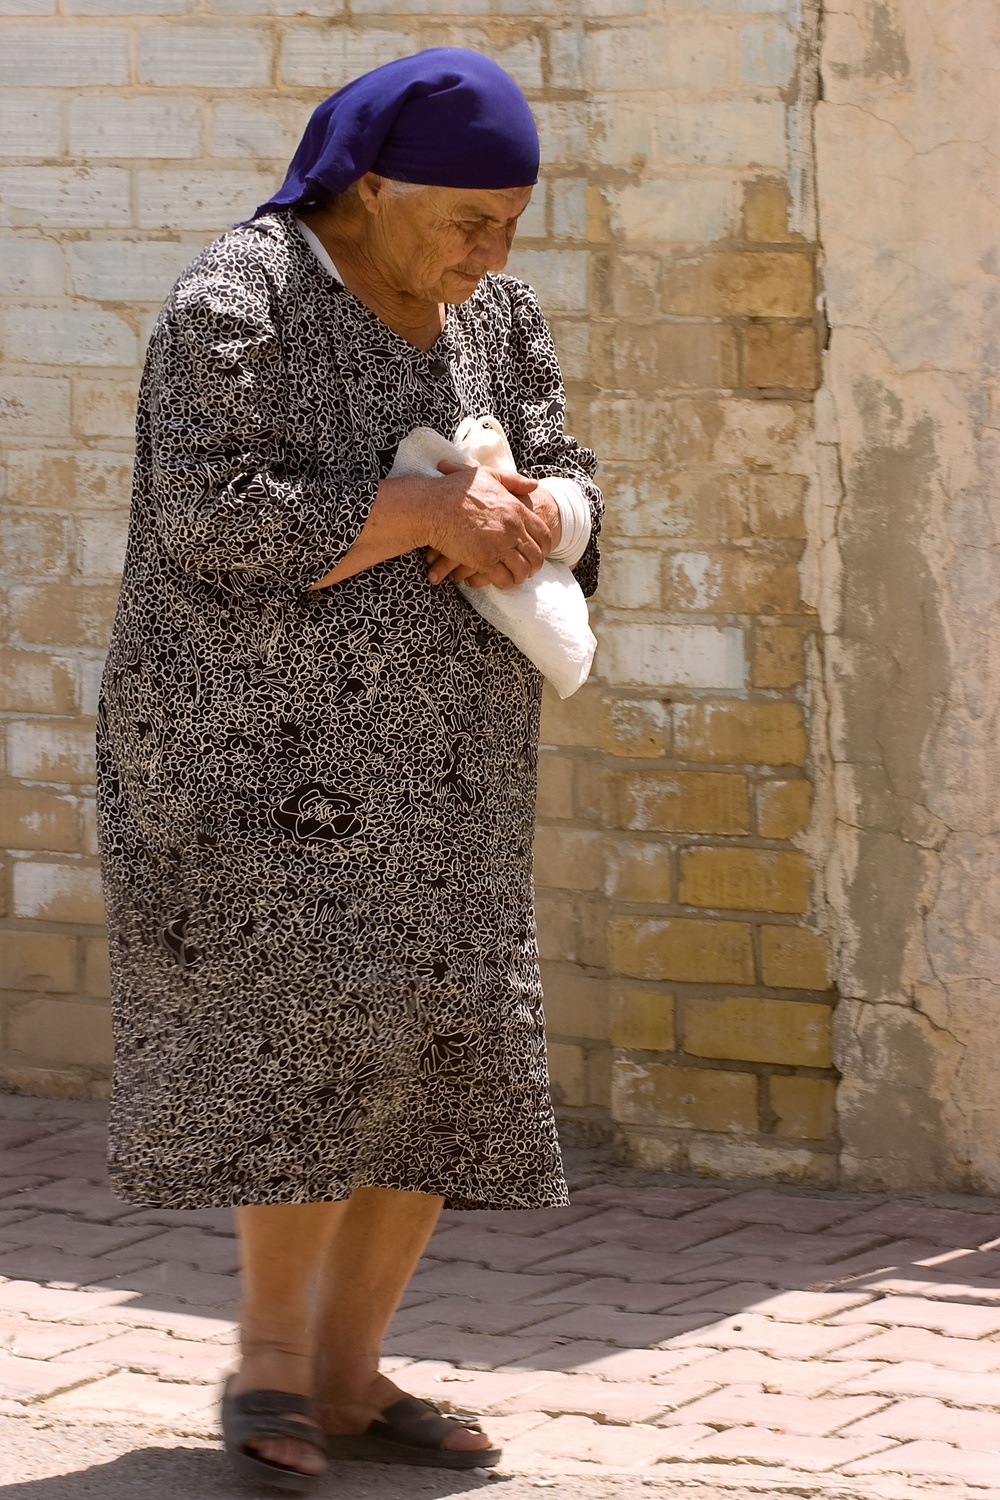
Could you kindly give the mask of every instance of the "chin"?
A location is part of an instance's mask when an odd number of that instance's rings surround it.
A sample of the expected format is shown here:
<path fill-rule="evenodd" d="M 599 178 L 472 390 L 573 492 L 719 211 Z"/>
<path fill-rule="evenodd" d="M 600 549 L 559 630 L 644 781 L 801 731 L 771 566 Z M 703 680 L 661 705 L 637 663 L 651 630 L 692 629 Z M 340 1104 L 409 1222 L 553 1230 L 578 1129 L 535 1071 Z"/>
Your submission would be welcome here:
<path fill-rule="evenodd" d="M 481 275 L 470 277 L 456 272 L 446 273 L 441 282 L 441 300 L 449 304 L 458 305 L 468 300 L 478 287 L 482 279 Z"/>

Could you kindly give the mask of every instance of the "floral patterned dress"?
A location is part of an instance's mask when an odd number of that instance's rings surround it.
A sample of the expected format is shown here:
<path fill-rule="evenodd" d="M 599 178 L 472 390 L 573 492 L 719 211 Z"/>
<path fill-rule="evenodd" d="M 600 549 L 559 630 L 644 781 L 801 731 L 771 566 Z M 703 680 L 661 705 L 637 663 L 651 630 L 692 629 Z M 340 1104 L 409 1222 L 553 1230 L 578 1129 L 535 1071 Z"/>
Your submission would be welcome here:
<path fill-rule="evenodd" d="M 112 958 L 115 1053 L 110 1165 L 115 1192 L 132 1203 L 170 1207 L 339 1200 L 364 1184 L 441 1194 L 453 1208 L 528 1208 L 565 1202 L 565 1189 L 548 1090 L 530 872 L 541 677 L 450 585 L 428 586 L 421 552 L 389 561 L 327 590 L 308 592 L 356 540 L 400 438 L 420 424 L 450 435 L 465 415 L 496 414 L 524 474 L 575 478 L 594 507 L 594 538 L 575 572 L 588 593 L 596 586 L 600 495 L 592 481 L 595 457 L 563 434 L 564 393 L 550 337 L 530 287 L 509 276 L 487 276 L 426 354 L 403 341 L 320 265 L 285 210 L 225 233 L 180 277 L 155 326 L 140 395 L 132 517 L 121 598 L 104 679 L 98 729 L 100 835 Z"/>

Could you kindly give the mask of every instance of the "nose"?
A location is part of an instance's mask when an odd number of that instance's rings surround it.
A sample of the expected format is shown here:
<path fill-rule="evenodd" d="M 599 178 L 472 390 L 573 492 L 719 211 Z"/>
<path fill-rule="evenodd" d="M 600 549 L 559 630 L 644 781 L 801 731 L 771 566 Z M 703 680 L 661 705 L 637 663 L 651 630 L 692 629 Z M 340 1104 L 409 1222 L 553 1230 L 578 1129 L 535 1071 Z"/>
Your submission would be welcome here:
<path fill-rule="evenodd" d="M 510 241 L 503 225 L 485 227 L 476 245 L 475 257 L 477 262 L 483 266 L 484 271 L 496 273 L 502 271 L 507 262 L 510 245 Z"/>

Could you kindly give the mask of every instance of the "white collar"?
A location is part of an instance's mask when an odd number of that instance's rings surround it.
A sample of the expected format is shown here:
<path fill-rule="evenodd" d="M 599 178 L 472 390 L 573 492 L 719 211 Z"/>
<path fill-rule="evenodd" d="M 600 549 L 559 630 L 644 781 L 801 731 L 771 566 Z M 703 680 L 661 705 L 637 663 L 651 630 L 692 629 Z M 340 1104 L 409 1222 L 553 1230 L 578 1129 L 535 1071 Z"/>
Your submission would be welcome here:
<path fill-rule="evenodd" d="M 313 252 L 322 267 L 335 279 L 343 285 L 343 280 L 328 252 L 315 232 L 297 216 L 294 221 L 302 236 Z"/>

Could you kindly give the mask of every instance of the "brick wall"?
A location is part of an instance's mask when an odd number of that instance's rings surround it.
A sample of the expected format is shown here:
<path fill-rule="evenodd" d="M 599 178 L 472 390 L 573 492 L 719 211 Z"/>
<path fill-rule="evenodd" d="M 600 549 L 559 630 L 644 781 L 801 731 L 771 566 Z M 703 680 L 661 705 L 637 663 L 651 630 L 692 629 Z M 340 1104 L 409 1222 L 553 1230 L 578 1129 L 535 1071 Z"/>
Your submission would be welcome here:
<path fill-rule="evenodd" d="M 539 906 L 555 1087 L 565 1119 L 582 1135 L 614 1131 L 637 1162 L 826 1178 L 834 1161 L 826 953 L 805 830 L 811 821 L 806 679 L 816 621 L 799 594 L 804 502 L 812 471 L 810 394 L 817 378 L 807 172 L 789 144 L 808 137 L 810 56 L 806 32 L 790 30 L 791 0 L 662 0 L 651 15 L 642 0 L 415 0 L 403 7 L 381 0 L 303 0 L 51 0 L 7 0 L 0 28 L 0 264 L 4 283 L 0 426 L 5 454 L 6 632 L 2 666 L 6 753 L 2 840 L 6 848 L 1 1068 L 8 1088 L 98 1094 L 106 1087 L 109 1036 L 92 813 L 91 719 L 123 542 L 133 398 L 146 330 L 169 283 L 199 245 L 268 194 L 312 104 L 351 75 L 420 46 L 452 41 L 483 48 L 515 72 L 541 123 L 545 176 L 527 216 L 513 267 L 535 284 L 552 321 L 571 391 L 573 427 L 601 453 L 609 510 L 597 677 L 579 696 L 546 709 L 538 839 Z"/>

